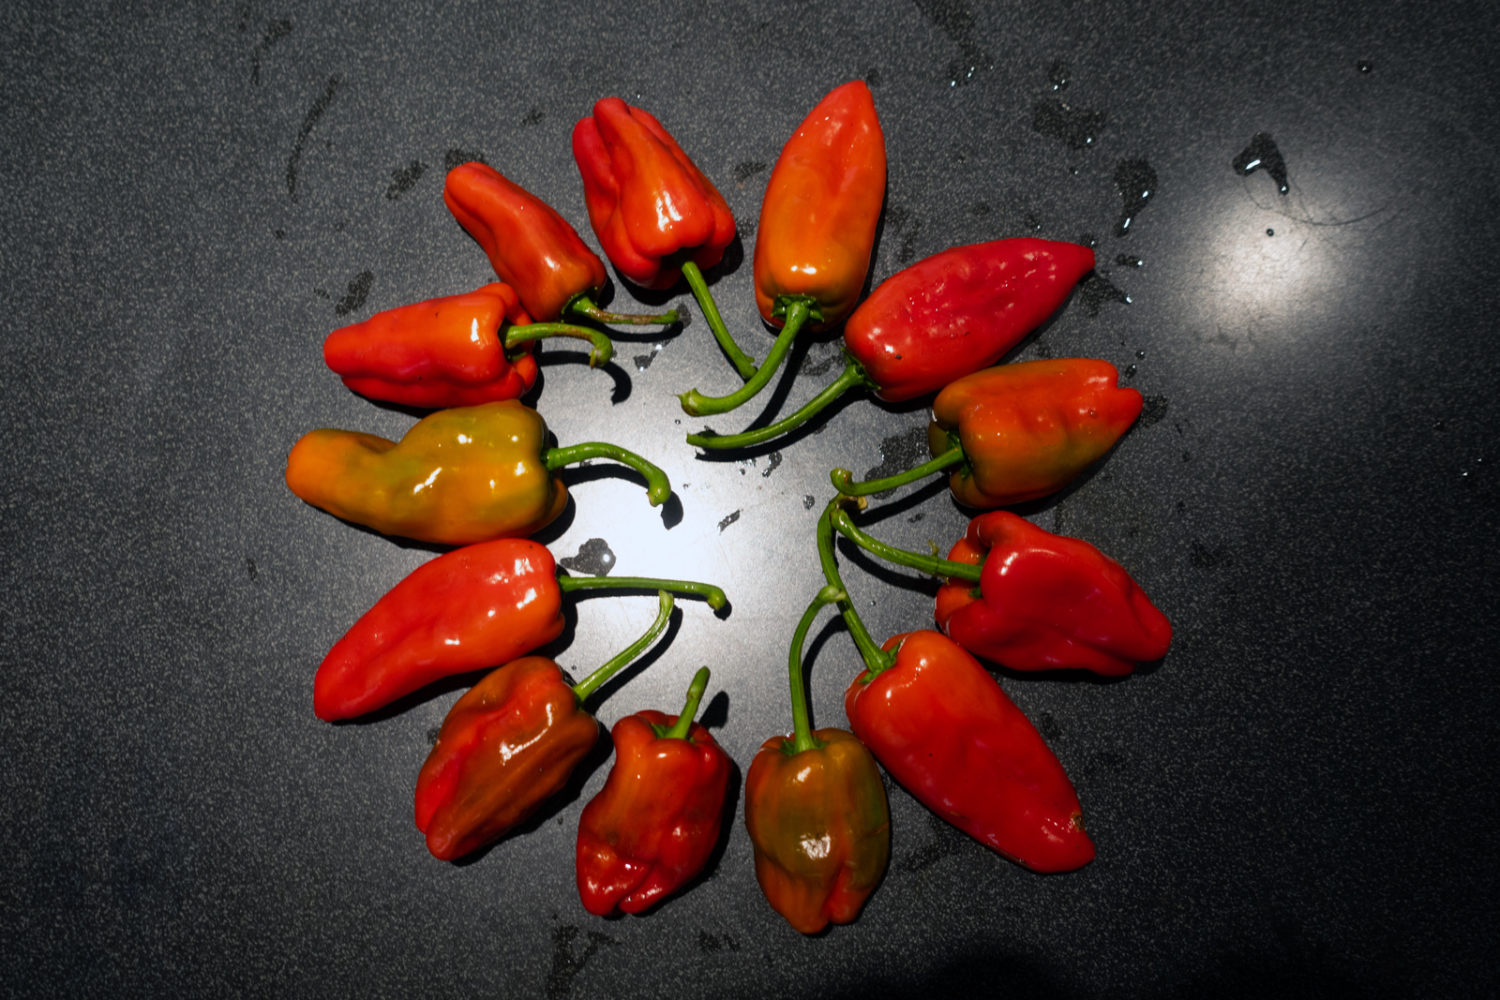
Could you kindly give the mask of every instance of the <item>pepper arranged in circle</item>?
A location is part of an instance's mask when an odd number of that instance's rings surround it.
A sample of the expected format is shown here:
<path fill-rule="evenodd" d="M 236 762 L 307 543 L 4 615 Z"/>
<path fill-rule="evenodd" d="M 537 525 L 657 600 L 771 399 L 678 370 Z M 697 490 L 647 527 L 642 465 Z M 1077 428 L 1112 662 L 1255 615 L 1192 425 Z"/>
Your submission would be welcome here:
<path fill-rule="evenodd" d="M 383 311 L 363 321 L 334 330 L 324 341 L 324 360 L 351 390 L 372 399 L 425 408 L 467 406 L 520 397 L 534 386 L 538 374 L 535 341 L 560 335 L 591 341 L 590 366 L 607 363 L 613 354 L 609 337 L 597 330 L 559 323 L 533 324 L 513 288 L 499 281 L 463 294 L 436 298 Z"/>
<path fill-rule="evenodd" d="M 710 676 L 705 666 L 694 675 L 683 711 L 675 718 L 654 710 L 645 710 L 618 720 L 611 731 L 616 760 L 603 788 L 584 808 L 580 817 L 576 849 L 577 888 L 585 910 L 601 917 L 617 911 L 640 915 L 694 879 L 704 868 L 718 841 L 732 764 L 728 756 L 703 726 L 692 721 Z"/>
<path fill-rule="evenodd" d="M 1117 387 L 1118 372 L 1108 361 L 1072 358 L 1013 363 L 984 369 L 950 383 L 934 399 L 928 435 L 932 461 L 884 479 L 855 482 L 849 469 L 834 469 L 830 478 L 843 495 L 862 496 L 894 488 L 957 466 L 948 479 L 954 499 L 967 506 L 989 509 L 1043 497 L 1064 487 L 1107 452 L 1137 419 L 1144 401 L 1134 388 Z"/>
<path fill-rule="evenodd" d="M 494 538 L 531 535 L 553 521 L 566 506 L 566 488 L 553 472 L 566 465 L 601 457 L 617 460 L 645 476 L 650 504 L 657 507 L 671 495 L 671 486 L 662 470 L 632 452 L 604 442 L 586 442 L 563 448 L 546 448 L 546 424 L 536 411 L 512 399 L 479 405 L 437 411 L 415 424 L 398 443 L 360 432 L 322 428 L 305 434 L 289 453 L 285 477 L 289 487 L 300 499 L 342 518 L 388 534 L 442 544 L 462 545 Z"/>
<path fill-rule="evenodd" d="M 421 564 L 366 611 L 334 645 L 321 662 L 314 681 L 314 714 L 330 722 L 365 715 L 444 677 L 497 666 L 556 639 L 565 626 L 560 603 L 566 593 L 608 590 L 661 590 L 700 596 L 716 611 L 728 601 L 720 588 L 700 582 L 631 577 L 558 577 L 550 550 L 530 539 L 502 539 L 458 548 Z"/>

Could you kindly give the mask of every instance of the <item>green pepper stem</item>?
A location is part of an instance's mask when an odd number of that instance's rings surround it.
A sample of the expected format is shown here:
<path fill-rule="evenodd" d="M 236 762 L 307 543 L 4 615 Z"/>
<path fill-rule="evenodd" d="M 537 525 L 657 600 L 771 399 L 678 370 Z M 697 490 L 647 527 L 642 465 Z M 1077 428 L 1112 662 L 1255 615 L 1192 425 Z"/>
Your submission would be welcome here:
<path fill-rule="evenodd" d="M 715 301 L 697 264 L 690 260 L 683 264 L 681 270 L 716 340 L 743 380 L 748 380 L 756 373 L 755 360 L 741 349 L 730 333 L 720 314 Z"/>
<path fill-rule="evenodd" d="M 613 344 L 609 337 L 601 331 L 564 323 L 533 323 L 507 326 L 502 343 L 507 351 L 536 340 L 558 336 L 589 340 L 592 345 L 589 357 L 590 368 L 609 363 L 613 354 Z"/>
<path fill-rule="evenodd" d="M 658 467 L 637 454 L 614 444 L 603 442 L 583 442 L 567 446 L 548 449 L 543 454 L 544 466 L 551 472 L 565 466 L 596 458 L 607 458 L 618 462 L 640 473 L 646 479 L 649 504 L 658 507 L 672 495 L 672 489 L 666 474 Z"/>
<path fill-rule="evenodd" d="M 679 396 L 683 411 L 694 416 L 727 412 L 749 401 L 766 386 L 786 356 L 798 331 L 812 316 L 812 304 L 810 300 L 799 298 L 786 302 L 784 325 L 771 348 L 765 361 L 741 388 L 721 397 L 708 397 L 695 388 Z"/>
<path fill-rule="evenodd" d="M 705 666 L 699 668 L 692 679 L 688 690 L 685 704 L 674 723 L 669 727 L 657 727 L 657 735 L 662 738 L 688 739 L 697 710 L 707 686 L 710 674 L 709 669 Z"/>
<path fill-rule="evenodd" d="M 684 596 L 702 597 L 715 612 L 726 606 L 728 601 L 724 591 L 715 585 L 693 581 L 641 577 L 563 576 L 557 579 L 562 593 L 571 593 L 577 591 L 602 590 L 668 591 Z"/>
<path fill-rule="evenodd" d="M 724 450 L 755 445 L 775 438 L 804 424 L 852 388 L 860 386 L 875 387 L 859 363 L 851 361 L 837 379 L 787 418 L 765 427 L 728 435 L 717 435 L 709 432 L 687 435 L 687 442 L 691 445 L 708 450 Z"/>
<path fill-rule="evenodd" d="M 668 325 L 678 322 L 680 317 L 675 308 L 664 313 L 651 315 L 647 314 L 620 313 L 603 310 L 585 293 L 577 296 L 566 305 L 565 311 L 575 313 L 600 323 L 622 325 Z"/>
<path fill-rule="evenodd" d="M 981 565 L 950 560 L 900 549 L 874 538 L 855 526 L 847 511 L 842 506 L 830 507 L 829 516 L 833 528 L 861 547 L 884 560 L 921 571 L 935 577 L 960 579 L 972 583 L 980 582 Z"/>
<path fill-rule="evenodd" d="M 673 595 L 666 591 L 659 591 L 659 612 L 653 623 L 641 637 L 572 687 L 576 697 L 582 702 L 607 681 L 619 670 L 638 657 L 667 626 L 674 606 Z"/>
<path fill-rule="evenodd" d="M 794 754 L 821 746 L 812 735 L 808 702 L 803 672 L 803 646 L 808 632 L 814 619 L 825 605 L 845 600 L 846 594 L 836 586 L 829 584 L 820 589 L 803 614 L 794 632 L 789 652 L 788 662 L 791 704 L 793 717 L 793 735 L 786 747 L 787 753 Z"/>
<path fill-rule="evenodd" d="M 872 678 L 895 663 L 896 653 L 882 650 L 871 636 L 850 600 L 846 597 L 840 601 L 840 611 L 866 667 L 866 678 Z M 834 551 L 833 511 L 841 506 L 842 498 L 836 497 L 825 509 L 817 524 L 817 540 L 821 569 L 829 585 L 846 594 L 847 592 L 838 569 Z"/>
<path fill-rule="evenodd" d="M 963 462 L 966 458 L 963 448 L 955 446 L 927 462 L 901 473 L 888 477 L 860 482 L 853 482 L 853 472 L 844 468 L 834 468 L 829 475 L 834 485 L 844 496 L 865 496 L 900 487 Z"/>

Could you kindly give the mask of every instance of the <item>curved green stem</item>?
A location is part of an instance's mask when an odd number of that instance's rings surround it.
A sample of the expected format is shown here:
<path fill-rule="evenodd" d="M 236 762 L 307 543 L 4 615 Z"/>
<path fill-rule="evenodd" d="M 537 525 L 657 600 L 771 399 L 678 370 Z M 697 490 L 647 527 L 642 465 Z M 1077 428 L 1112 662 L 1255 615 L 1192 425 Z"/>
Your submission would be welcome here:
<path fill-rule="evenodd" d="M 966 458 L 962 448 L 956 446 L 927 462 L 901 473 L 889 477 L 861 482 L 853 482 L 853 472 L 844 468 L 835 468 L 829 473 L 833 484 L 844 496 L 865 496 L 897 488 L 964 462 Z"/>
<path fill-rule="evenodd" d="M 684 739 L 688 738 L 698 707 L 705 692 L 710 674 L 709 669 L 705 666 L 699 668 L 690 683 L 684 707 L 671 727 L 654 727 L 658 737 Z"/>
<path fill-rule="evenodd" d="M 742 350 L 727 329 L 701 271 L 695 262 L 689 260 L 683 264 L 681 270 L 716 340 L 743 380 L 749 380 L 756 372 L 755 360 Z"/>
<path fill-rule="evenodd" d="M 601 331 L 564 323 L 534 323 L 508 326 L 504 334 L 503 345 L 506 352 L 535 340 L 559 336 L 587 340 L 592 344 L 589 359 L 590 368 L 609 363 L 613 354 L 613 344 L 609 337 Z"/>
<path fill-rule="evenodd" d="M 871 553 L 887 561 L 912 568 L 936 577 L 960 579 L 972 583 L 979 582 L 982 569 L 980 565 L 950 560 L 900 549 L 874 538 L 855 526 L 847 511 L 840 507 L 830 507 L 829 516 L 833 528 Z"/>
<path fill-rule="evenodd" d="M 643 635 L 625 649 L 572 687 L 580 702 L 585 700 L 620 669 L 638 657 L 667 626 L 674 606 L 674 600 L 671 593 L 662 590 L 659 594 L 659 609 L 656 619 Z"/>
<path fill-rule="evenodd" d="M 565 466 L 596 458 L 607 458 L 618 462 L 638 472 L 646 479 L 649 503 L 653 506 L 659 506 L 671 496 L 672 489 L 666 474 L 658 467 L 637 454 L 614 444 L 603 442 L 584 442 L 562 447 L 557 447 L 546 450 L 543 455 L 545 467 L 551 472 Z"/>
<path fill-rule="evenodd" d="M 645 314 L 619 313 L 602 310 L 585 292 L 577 296 L 565 306 L 564 312 L 572 312 L 601 323 L 621 325 L 668 325 L 678 322 L 680 317 L 675 308 L 664 313 L 651 315 Z"/>
<path fill-rule="evenodd" d="M 894 664 L 896 653 L 883 651 L 870 635 L 862 620 L 846 596 L 840 603 L 840 611 L 867 669 L 866 676 L 872 677 Z M 834 552 L 832 512 L 841 505 L 841 498 L 835 498 L 825 509 L 817 524 L 817 541 L 821 568 L 828 584 L 847 594 L 838 569 Z"/>
<path fill-rule="evenodd" d="M 803 614 L 794 632 L 789 652 L 788 664 L 793 725 L 792 739 L 785 745 L 785 751 L 791 755 L 821 746 L 812 735 L 806 689 L 803 673 L 803 662 L 802 653 L 807 633 L 820 610 L 827 604 L 845 600 L 846 594 L 838 587 L 828 584 L 821 588 Z"/>
<path fill-rule="evenodd" d="M 768 383 L 784 359 L 801 327 L 812 317 L 812 301 L 799 298 L 788 303 L 785 310 L 785 322 L 763 364 L 740 389 L 720 397 L 708 397 L 695 388 L 679 396 L 683 411 L 694 416 L 727 412 L 745 403 L 759 393 Z"/>
<path fill-rule="evenodd" d="M 811 419 L 850 389 L 861 386 L 875 387 L 860 364 L 851 360 L 837 379 L 787 418 L 765 427 L 728 435 L 718 435 L 708 431 L 687 436 L 687 442 L 691 445 L 709 450 L 723 450 L 759 444 L 777 437 L 794 429 Z"/>
<path fill-rule="evenodd" d="M 557 579 L 562 593 L 571 593 L 577 591 L 601 590 L 668 591 L 685 596 L 702 597 L 712 610 L 719 610 L 726 606 L 728 601 L 724 591 L 715 585 L 693 581 L 639 577 L 614 577 L 592 576 L 583 577 L 563 576 Z"/>

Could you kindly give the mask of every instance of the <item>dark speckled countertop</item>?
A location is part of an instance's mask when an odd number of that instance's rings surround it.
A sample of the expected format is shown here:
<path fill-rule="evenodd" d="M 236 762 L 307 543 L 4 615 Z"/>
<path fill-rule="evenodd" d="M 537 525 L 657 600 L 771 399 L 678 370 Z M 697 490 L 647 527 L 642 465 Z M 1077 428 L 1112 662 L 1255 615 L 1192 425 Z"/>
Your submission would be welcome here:
<path fill-rule="evenodd" d="M 276 5 L 8 3 L 0 13 L 4 439 L 0 814 L 9 837 L 0 872 L 0 991 L 8 995 L 456 995 L 594 997 L 961 995 L 1140 997 L 1495 994 L 1496 812 L 1497 274 L 1500 270 L 1493 4 L 896 3 Z M 990 854 L 893 787 L 891 869 L 857 923 L 805 940 L 767 907 L 755 882 L 741 807 L 707 878 L 648 917 L 599 921 L 578 904 L 571 861 L 578 812 L 608 772 L 604 754 L 529 829 L 460 866 L 433 861 L 410 821 L 413 780 L 457 687 L 450 685 L 372 721 L 331 727 L 311 714 L 311 676 L 332 641 L 431 551 L 355 529 L 295 500 L 280 478 L 291 442 L 319 425 L 401 436 L 413 415 L 353 396 L 320 363 L 325 333 L 394 305 L 469 289 L 491 273 L 439 197 L 446 166 L 480 156 L 558 207 L 593 242 L 567 137 L 597 97 L 615 94 L 656 113 L 729 200 L 742 240 L 709 276 L 728 324 L 764 355 L 749 268 L 760 196 L 783 141 L 821 94 L 852 77 L 869 81 L 884 125 L 891 170 L 873 280 L 950 245 L 1021 234 L 1095 243 L 1098 270 L 1015 358 L 1082 355 L 1110 360 L 1148 400 L 1145 416 L 1092 475 L 1024 513 L 1043 526 L 1088 539 L 1126 565 L 1176 625 L 1173 650 L 1157 667 L 1116 682 L 1000 675 L 1077 785 L 1099 857 L 1079 873 L 1040 878 Z M 681 331 L 626 334 L 604 372 L 549 344 L 538 405 L 561 442 L 608 437 L 661 463 L 681 497 L 668 517 L 646 507 L 638 482 L 593 469 L 569 474 L 573 505 L 541 538 L 576 570 L 712 578 L 730 591 L 727 617 L 686 601 L 666 650 L 597 705 L 602 723 L 656 705 L 674 710 L 693 667 L 713 665 L 709 725 L 743 769 L 763 739 L 788 727 L 784 656 L 794 620 L 820 581 L 811 533 L 834 466 L 893 471 L 920 455 L 926 410 L 853 399 L 792 441 L 721 459 L 695 456 L 676 392 L 729 389 L 734 377 L 700 321 Z M 843 551 L 846 582 L 877 637 L 929 623 L 932 583 Z M 862 523 L 899 546 L 947 549 L 967 518 L 938 484 L 877 500 Z M 649 597 L 579 600 L 551 654 L 573 668 L 597 664 L 650 618 Z M 815 721 L 840 726 L 854 647 L 829 613 L 809 644 Z M 774 394 L 722 430 L 799 405 L 836 370 L 836 338 L 799 344 Z M 614 280 L 616 306 L 663 301 Z"/>

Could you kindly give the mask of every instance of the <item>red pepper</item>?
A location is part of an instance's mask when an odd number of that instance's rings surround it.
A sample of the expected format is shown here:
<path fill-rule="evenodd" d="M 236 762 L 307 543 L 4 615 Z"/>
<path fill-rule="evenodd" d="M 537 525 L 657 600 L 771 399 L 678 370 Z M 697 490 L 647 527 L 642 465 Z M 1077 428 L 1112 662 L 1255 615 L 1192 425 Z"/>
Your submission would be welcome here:
<path fill-rule="evenodd" d="M 314 711 L 321 720 L 349 719 L 376 710 L 439 679 L 504 663 L 556 638 L 565 626 L 560 610 L 562 593 L 594 589 L 666 589 L 703 595 L 716 610 L 726 603 L 720 589 L 697 583 L 626 578 L 556 577 L 554 558 L 544 546 L 526 539 L 503 539 L 459 548 L 422 564 L 375 603 L 330 650 L 318 668 L 314 684 Z"/>
<path fill-rule="evenodd" d="M 666 627 L 673 607 L 671 595 L 662 591 L 657 619 L 642 637 L 579 684 L 570 686 L 559 666 L 547 658 L 531 656 L 516 660 L 489 674 L 452 706 L 416 782 L 415 821 L 434 857 L 444 860 L 458 859 L 503 836 L 564 787 L 572 773 L 598 740 L 598 723 L 583 707 L 584 700 L 614 673 L 641 653 Z"/>
<path fill-rule="evenodd" d="M 432 299 L 383 311 L 364 321 L 334 330 L 324 341 L 324 360 L 351 390 L 373 399 L 424 408 L 458 407 L 521 397 L 534 386 L 538 372 L 534 342 L 544 337 L 562 335 L 592 340 L 591 366 L 609 361 L 613 349 L 607 337 L 598 331 L 562 324 L 534 324 L 521 305 L 514 289 L 497 281 L 468 293 Z"/>
<path fill-rule="evenodd" d="M 897 403 L 932 392 L 1001 358 L 1061 306 L 1078 280 L 1094 267 L 1094 252 L 1085 246 L 1030 238 L 1018 238 L 950 248 L 912 265 L 885 280 L 850 315 L 843 332 L 845 351 L 850 360 L 838 378 L 792 415 L 764 427 L 732 435 L 699 434 L 687 436 L 688 443 L 711 451 L 765 443 L 802 425 L 854 387 L 870 388 L 879 399 Z"/>
<path fill-rule="evenodd" d="M 1173 627 L 1122 566 L 1085 541 L 1052 534 L 1007 511 L 994 511 L 972 519 L 965 535 L 949 552 L 949 561 L 982 567 L 977 595 L 972 579 L 953 579 L 939 589 L 936 602 L 936 623 L 954 640 L 970 652 L 1015 670 L 1083 669 L 1111 677 L 1130 673 L 1138 664 L 1159 660 L 1167 653 Z"/>
<path fill-rule="evenodd" d="M 579 821 L 576 851 L 577 884 L 582 904 L 590 913 L 602 916 L 618 911 L 641 914 L 687 884 L 703 870 L 718 840 L 732 763 L 707 730 L 692 720 L 710 675 L 706 666 L 695 674 L 683 712 L 674 718 L 650 709 L 620 719 L 611 730 L 616 760 L 603 788 L 584 808 Z"/>
<path fill-rule="evenodd" d="M 786 143 L 768 181 L 757 230 L 753 269 L 757 306 L 765 322 L 782 328 L 766 360 L 742 388 L 722 397 L 706 397 L 695 389 L 680 396 L 683 409 L 692 415 L 727 412 L 760 393 L 781 363 L 800 329 L 821 330 L 838 323 L 853 309 L 865 284 L 886 185 L 886 154 L 884 138 L 871 93 L 863 81 L 852 81 L 833 90 L 817 104 Z"/>
<path fill-rule="evenodd" d="M 1061 489 L 1109 451 L 1139 415 L 1144 400 L 1136 389 L 1116 387 L 1117 373 L 1111 364 L 1095 359 L 1071 358 L 1014 363 L 984 369 L 950 383 L 934 399 L 928 437 L 933 460 L 905 472 L 881 479 L 855 483 L 848 469 L 836 469 L 830 474 L 834 484 L 844 495 L 857 496 L 881 492 L 956 466 L 949 478 L 950 489 L 959 503 L 978 508 L 994 508 L 1038 498 Z"/>
<path fill-rule="evenodd" d="M 552 322 L 571 312 L 606 322 L 629 323 L 669 323 L 677 321 L 675 310 L 659 316 L 629 316 L 602 311 L 593 301 L 608 280 L 603 263 L 583 242 L 571 225 L 549 205 L 484 163 L 468 162 L 450 170 L 445 180 L 444 200 L 452 215 L 485 251 L 498 277 L 515 288 L 526 311 L 537 321 Z"/>

